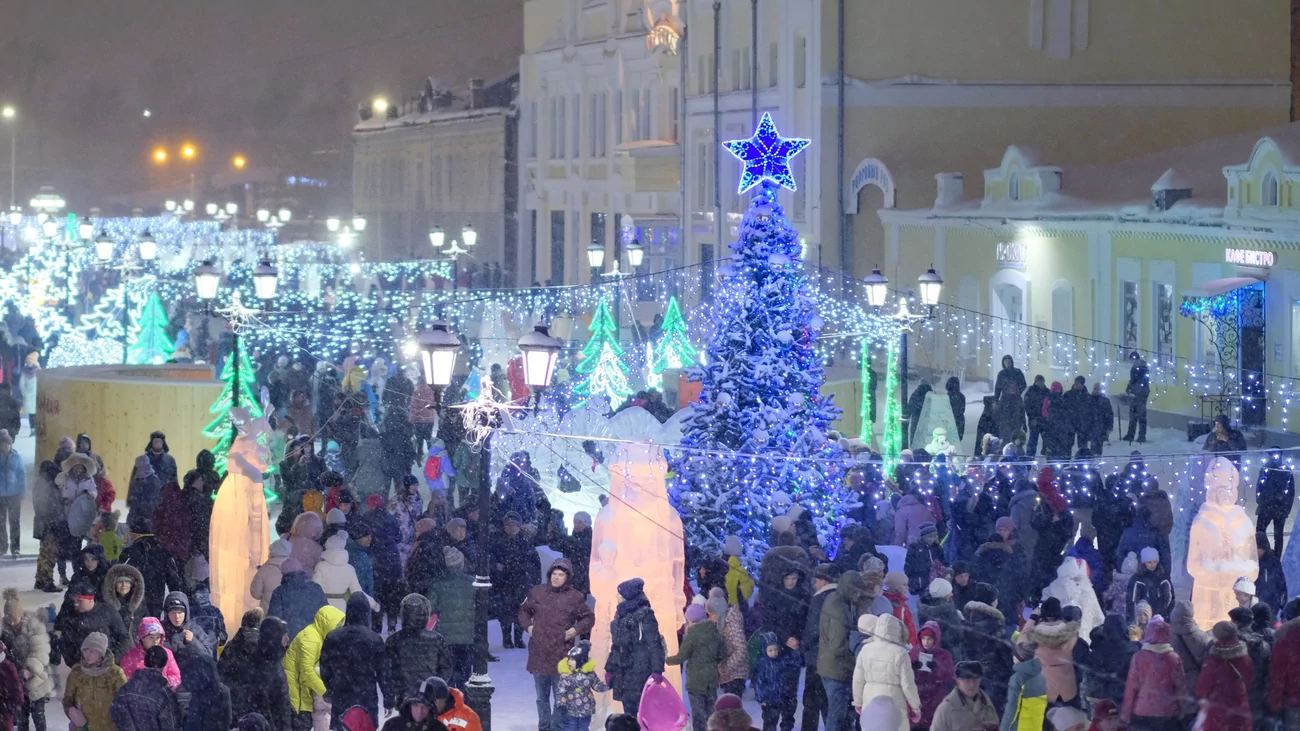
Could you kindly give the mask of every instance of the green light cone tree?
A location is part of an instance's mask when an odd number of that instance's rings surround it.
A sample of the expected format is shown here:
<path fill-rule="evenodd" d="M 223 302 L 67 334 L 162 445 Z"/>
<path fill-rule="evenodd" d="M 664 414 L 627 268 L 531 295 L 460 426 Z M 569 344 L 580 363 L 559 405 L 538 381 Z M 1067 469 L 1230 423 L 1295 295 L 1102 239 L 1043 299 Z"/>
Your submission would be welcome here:
<path fill-rule="evenodd" d="M 628 370 L 619 358 L 624 352 L 617 339 L 616 325 L 603 299 L 594 313 L 589 327 L 590 339 L 582 351 L 583 358 L 574 369 L 581 377 L 572 391 L 581 398 L 579 406 L 592 396 L 604 396 L 609 399 L 611 408 L 617 408 L 633 393 L 628 380 Z"/>
<path fill-rule="evenodd" d="M 238 395 L 238 405 L 249 409 L 252 419 L 264 414 L 255 391 L 256 377 L 243 340 L 238 339 L 235 351 L 227 359 L 220 377 L 225 385 L 219 397 L 209 410 L 216 417 L 202 430 L 205 437 L 218 440 L 217 445 L 211 450 L 216 458 L 216 470 L 224 475 L 228 454 L 236 433 L 230 417 L 230 409 L 237 404 L 234 396 Z"/>
<path fill-rule="evenodd" d="M 661 327 L 662 333 L 654 348 L 653 373 L 661 374 L 668 369 L 679 369 L 695 365 L 698 354 L 687 338 L 687 328 L 676 297 L 672 296 L 667 306 Z"/>
<path fill-rule="evenodd" d="M 151 294 L 144 306 L 137 322 L 136 335 L 128 350 L 128 362 L 132 364 L 161 364 L 171 357 L 174 350 L 174 343 L 166 334 L 168 319 L 160 300 L 156 294 Z"/>

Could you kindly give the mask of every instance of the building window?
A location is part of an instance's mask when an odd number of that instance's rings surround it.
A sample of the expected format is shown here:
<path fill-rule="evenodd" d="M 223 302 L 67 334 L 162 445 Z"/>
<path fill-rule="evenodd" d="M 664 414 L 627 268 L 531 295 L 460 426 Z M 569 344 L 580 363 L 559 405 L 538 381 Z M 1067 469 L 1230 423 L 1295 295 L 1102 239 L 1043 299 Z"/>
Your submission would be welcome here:
<path fill-rule="evenodd" d="M 1201 376 L 1211 378 L 1217 377 L 1219 370 L 1219 321 L 1210 311 L 1203 311 L 1195 316 L 1195 349 L 1194 358 L 1195 362 L 1201 366 Z M 1293 331 L 1295 327 L 1294 313 L 1293 315 Z"/>
<path fill-rule="evenodd" d="M 621 145 L 624 140 L 624 121 L 623 94 L 621 90 L 616 90 L 614 93 L 613 103 L 612 107 L 614 116 L 613 122 L 615 139 L 614 138 L 615 146 Z"/>
<path fill-rule="evenodd" d="M 527 154 L 530 159 L 535 159 L 537 155 L 538 105 L 536 101 L 528 103 L 527 112 L 528 116 L 527 127 Z"/>
<path fill-rule="evenodd" d="M 794 47 L 794 84 L 796 88 L 806 88 L 807 47 L 806 37 L 801 33 L 796 33 Z"/>
<path fill-rule="evenodd" d="M 1125 350 L 1137 349 L 1139 345 L 1139 294 L 1138 283 L 1134 281 L 1122 281 L 1121 286 L 1121 315 L 1120 324 L 1121 344 Z"/>
<path fill-rule="evenodd" d="M 1277 207 L 1279 204 L 1279 184 L 1277 178 L 1272 172 L 1267 172 L 1264 177 L 1262 184 L 1262 205 L 1266 207 Z"/>
<path fill-rule="evenodd" d="M 561 285 L 565 283 L 565 211 L 551 211 L 550 249 L 551 257 L 551 267 L 550 280 L 545 284 L 550 285 Z"/>
<path fill-rule="evenodd" d="M 779 80 L 779 48 L 777 42 L 772 42 L 769 48 L 769 88 L 777 88 Z"/>
<path fill-rule="evenodd" d="M 747 66 L 747 61 L 740 48 L 735 48 L 732 52 L 731 87 L 731 91 L 738 91 L 743 88 L 741 84 L 742 78 L 742 67 Z"/>
<path fill-rule="evenodd" d="M 642 99 L 638 123 L 641 133 L 640 140 L 654 139 L 654 132 L 652 122 L 652 98 L 650 89 L 641 89 L 640 94 Z"/>
<path fill-rule="evenodd" d="M 572 120 L 571 124 L 572 136 L 570 148 L 570 154 L 575 158 L 580 157 L 581 139 L 581 109 L 582 107 L 580 94 L 572 94 L 571 99 Z"/>
<path fill-rule="evenodd" d="M 1167 359 L 1171 360 L 1174 352 L 1174 327 L 1173 323 L 1174 305 L 1173 285 L 1165 283 L 1153 283 L 1153 308 L 1155 340 L 1152 347 L 1156 355 L 1163 361 Z"/>
<path fill-rule="evenodd" d="M 1054 367 L 1062 369 L 1071 369 L 1076 361 L 1072 334 L 1074 329 L 1073 316 L 1073 289 L 1068 283 L 1060 282 L 1052 289 L 1052 314 L 1053 348 L 1052 360 Z"/>
<path fill-rule="evenodd" d="M 566 134 L 567 130 L 566 119 L 566 98 L 563 96 L 556 97 L 557 110 L 557 121 L 556 128 L 553 135 L 556 143 L 556 149 L 553 158 L 558 159 L 564 159 L 566 156 Z"/>
<path fill-rule="evenodd" d="M 1007 187 L 1008 194 L 1008 200 L 1013 201 L 1020 201 L 1020 180 L 1018 174 L 1014 172 L 1009 175 Z"/>
<path fill-rule="evenodd" d="M 603 158 L 606 153 L 606 107 L 607 91 L 593 93 L 591 97 L 591 107 L 589 121 L 590 145 L 590 157 Z"/>
<path fill-rule="evenodd" d="M 675 143 L 680 143 L 680 105 L 681 103 L 678 89 L 674 88 L 670 88 L 670 110 L 669 129 L 670 133 L 669 140 Z"/>

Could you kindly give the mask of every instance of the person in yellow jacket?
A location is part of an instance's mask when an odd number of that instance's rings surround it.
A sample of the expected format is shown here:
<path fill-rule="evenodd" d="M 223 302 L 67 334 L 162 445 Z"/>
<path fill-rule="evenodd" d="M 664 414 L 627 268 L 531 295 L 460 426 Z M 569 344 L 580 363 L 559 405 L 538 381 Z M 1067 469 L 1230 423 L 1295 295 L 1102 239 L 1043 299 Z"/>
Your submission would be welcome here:
<path fill-rule="evenodd" d="M 742 552 L 742 548 L 739 537 L 732 535 L 727 535 L 724 541 L 724 552 L 727 556 L 728 571 L 725 576 L 725 586 L 728 603 L 733 606 L 743 605 L 747 606 L 755 588 L 755 583 L 753 579 L 744 567 L 739 558 Z"/>
<path fill-rule="evenodd" d="M 323 698 L 326 692 L 326 687 L 318 672 L 318 664 L 325 637 L 342 624 L 345 617 L 344 612 L 335 607 L 327 605 L 318 610 L 312 623 L 302 630 L 291 642 L 282 662 L 287 677 L 290 701 L 296 715 L 294 729 L 312 727 L 320 731 L 329 725 L 327 719 L 322 725 L 321 720 L 327 718 L 329 707 Z"/>
<path fill-rule="evenodd" d="M 1010 679 L 1006 705 L 1003 711 L 999 731 L 1043 731 L 1047 707 L 1047 682 L 1043 674 L 1042 661 L 1036 658 L 1036 645 L 1019 642 L 1014 646 L 1013 655 L 1017 662 L 1013 667 L 1013 673 Z"/>

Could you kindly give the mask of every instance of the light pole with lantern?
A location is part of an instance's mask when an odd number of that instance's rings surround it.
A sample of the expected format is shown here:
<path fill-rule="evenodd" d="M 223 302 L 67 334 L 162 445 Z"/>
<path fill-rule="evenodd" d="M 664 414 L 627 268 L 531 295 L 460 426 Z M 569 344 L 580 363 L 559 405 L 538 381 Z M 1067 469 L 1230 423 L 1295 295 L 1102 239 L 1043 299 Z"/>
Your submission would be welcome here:
<path fill-rule="evenodd" d="M 433 249 L 452 263 L 453 270 L 452 274 L 453 290 L 458 289 L 459 257 L 472 251 L 477 242 L 477 232 L 472 225 L 467 223 L 461 230 L 461 238 L 459 242 L 455 239 L 451 240 L 445 251 L 441 249 L 447 242 L 446 232 L 439 225 L 435 225 L 428 231 L 428 238 Z M 461 248 L 460 242 L 463 242 L 466 248 Z"/>
<path fill-rule="evenodd" d="M 907 412 L 908 390 L 908 337 L 910 325 L 922 320 L 933 319 L 942 289 L 943 280 L 932 266 L 917 279 L 921 302 L 926 308 L 926 314 L 920 315 L 911 313 L 908 307 L 909 293 L 903 293 L 899 299 L 899 309 L 895 314 L 887 316 L 902 324 L 898 368 L 898 379 L 901 387 L 899 395 L 902 432 L 905 440 L 910 440 L 910 417 Z M 869 304 L 877 313 L 883 308 L 888 294 L 889 280 L 877 268 L 863 280 Z"/>
<path fill-rule="evenodd" d="M 601 272 L 605 259 L 605 249 L 601 244 L 594 242 L 587 247 L 588 262 L 592 272 L 592 283 L 595 284 L 596 276 L 608 278 L 614 282 L 614 309 L 613 314 L 616 337 L 621 338 L 621 317 L 622 279 L 631 276 L 631 272 L 622 272 L 619 267 L 619 262 L 616 258 L 612 263 L 612 268 L 607 272 Z M 645 249 L 637 239 L 633 239 L 626 247 L 628 263 L 633 272 L 641 266 L 644 260 Z"/>

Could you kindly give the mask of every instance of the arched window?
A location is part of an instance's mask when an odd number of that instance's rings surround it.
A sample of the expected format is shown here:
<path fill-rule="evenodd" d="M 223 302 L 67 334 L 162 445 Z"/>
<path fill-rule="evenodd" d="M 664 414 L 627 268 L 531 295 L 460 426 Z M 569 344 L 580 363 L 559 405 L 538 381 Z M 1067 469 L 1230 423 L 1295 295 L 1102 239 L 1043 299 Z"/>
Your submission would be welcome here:
<path fill-rule="evenodd" d="M 1008 200 L 1015 201 L 1020 201 L 1020 183 L 1018 173 L 1012 172 L 1008 179 Z"/>
<path fill-rule="evenodd" d="M 1279 204 L 1279 186 L 1277 178 L 1271 171 L 1264 175 L 1262 186 L 1262 205 L 1268 207 L 1277 207 Z"/>

